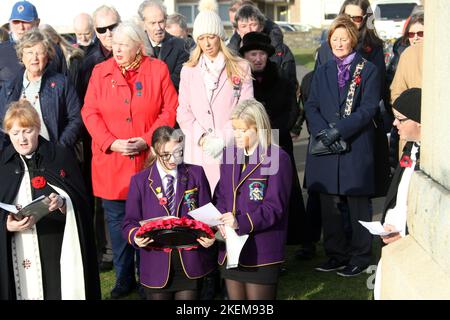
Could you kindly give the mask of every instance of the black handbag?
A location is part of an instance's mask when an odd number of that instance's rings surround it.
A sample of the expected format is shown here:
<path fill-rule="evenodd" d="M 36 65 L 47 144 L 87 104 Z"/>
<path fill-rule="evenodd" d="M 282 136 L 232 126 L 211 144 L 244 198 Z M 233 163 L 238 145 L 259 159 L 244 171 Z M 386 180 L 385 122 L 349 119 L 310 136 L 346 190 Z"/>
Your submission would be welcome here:
<path fill-rule="evenodd" d="M 332 151 L 327 147 L 323 144 L 321 140 L 313 137 L 310 138 L 309 149 L 309 153 L 316 156 L 335 154 L 340 154 L 348 151 L 348 144 L 343 140 L 341 138 L 338 142 L 341 146 L 341 151 L 340 151 L 336 153 Z"/>

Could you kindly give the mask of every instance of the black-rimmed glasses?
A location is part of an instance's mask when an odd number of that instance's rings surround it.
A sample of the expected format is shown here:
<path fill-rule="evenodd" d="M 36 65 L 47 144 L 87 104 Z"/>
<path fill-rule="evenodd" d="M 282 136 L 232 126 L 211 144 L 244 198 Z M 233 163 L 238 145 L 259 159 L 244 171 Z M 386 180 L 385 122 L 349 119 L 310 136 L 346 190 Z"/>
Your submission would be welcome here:
<path fill-rule="evenodd" d="M 183 150 L 181 149 L 182 150 L 177 150 L 172 153 L 168 153 L 158 154 L 159 157 L 164 161 L 169 161 L 172 156 L 177 159 L 181 158 L 183 155 Z"/>

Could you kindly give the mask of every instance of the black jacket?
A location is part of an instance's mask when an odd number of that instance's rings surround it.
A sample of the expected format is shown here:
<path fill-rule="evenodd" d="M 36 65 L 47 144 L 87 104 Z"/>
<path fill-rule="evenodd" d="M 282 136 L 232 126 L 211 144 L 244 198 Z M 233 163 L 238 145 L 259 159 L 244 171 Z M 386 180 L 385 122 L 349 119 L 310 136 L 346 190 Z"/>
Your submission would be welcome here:
<path fill-rule="evenodd" d="M 50 140 L 70 148 L 74 146 L 79 136 L 82 123 L 80 112 L 80 103 L 74 87 L 67 77 L 48 68 L 42 77 L 40 92 L 39 97 L 43 119 L 46 126 L 49 132 Z M 0 120 L 3 120 L 9 103 L 20 100 L 23 86 L 23 71 L 12 81 L 7 83 L 0 92 Z M 9 139 L 4 139 L 5 135 L 0 132 L 0 150 L 2 145 L 9 143 Z"/>
<path fill-rule="evenodd" d="M 50 183 L 66 191 L 73 202 L 76 218 L 84 270 L 85 290 L 87 299 L 100 299 L 100 287 L 92 219 L 92 214 L 88 199 L 86 197 L 86 192 L 78 166 L 70 151 L 47 141 L 40 137 L 36 153 L 39 157 L 38 166 L 46 180 Z M 9 182 L 0 184 L 0 201 L 4 203 L 12 203 L 17 195 L 24 171 L 22 160 L 11 144 L 0 154 L 0 180 Z M 6 228 L 7 213 L 1 208 L 0 217 L 0 300 L 12 300 L 16 299 L 11 254 L 11 235 Z"/>
<path fill-rule="evenodd" d="M 169 71 L 171 79 L 178 93 L 179 87 L 180 77 L 180 73 L 184 63 L 189 59 L 189 55 L 190 49 L 184 40 L 173 36 L 167 32 L 161 44 L 161 49 L 157 58 L 155 55 L 150 41 L 147 36 L 146 42 L 147 40 L 148 55 L 159 59 L 163 61 L 167 64 Z"/>
<path fill-rule="evenodd" d="M 299 108 L 296 99 L 296 93 L 294 84 L 285 77 L 282 74 L 275 62 L 268 61 L 266 67 L 262 73 L 253 73 L 254 80 L 253 81 L 254 95 L 255 99 L 263 104 L 269 116 L 272 128 L 280 130 L 280 139 L 287 135 L 290 140 L 289 130 L 294 124 L 299 114 Z M 282 143 L 280 142 L 281 146 L 283 147 Z"/>
<path fill-rule="evenodd" d="M 397 197 L 398 187 L 402 178 L 405 168 L 400 166 L 400 164 L 398 164 L 394 173 L 385 199 L 383 213 L 382 222 L 384 223 L 385 218 L 388 210 L 394 208 L 396 205 L 396 201 Z M 414 143 L 412 142 L 407 142 L 404 147 L 402 157 L 405 155 L 410 156 L 412 148 Z M 419 151 L 416 155 L 417 158 L 415 170 L 419 170 L 420 148 Z"/>

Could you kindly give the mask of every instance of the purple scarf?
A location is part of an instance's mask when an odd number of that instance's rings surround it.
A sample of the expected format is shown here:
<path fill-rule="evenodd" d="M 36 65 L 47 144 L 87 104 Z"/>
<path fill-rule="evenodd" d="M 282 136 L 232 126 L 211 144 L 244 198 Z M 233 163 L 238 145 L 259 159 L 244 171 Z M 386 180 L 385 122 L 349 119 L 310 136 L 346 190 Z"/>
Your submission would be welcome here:
<path fill-rule="evenodd" d="M 338 74 L 338 85 L 340 89 L 342 89 L 350 78 L 350 67 L 355 57 L 356 53 L 356 51 L 355 51 L 343 59 L 340 59 L 335 56 L 334 57 L 337 64 Z"/>

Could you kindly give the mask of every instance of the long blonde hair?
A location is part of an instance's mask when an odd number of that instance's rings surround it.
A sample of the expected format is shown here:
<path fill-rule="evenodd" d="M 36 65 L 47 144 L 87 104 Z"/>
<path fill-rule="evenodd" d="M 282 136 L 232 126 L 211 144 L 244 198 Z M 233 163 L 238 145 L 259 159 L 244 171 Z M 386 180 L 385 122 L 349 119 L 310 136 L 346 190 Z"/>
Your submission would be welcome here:
<path fill-rule="evenodd" d="M 236 55 L 229 49 L 228 49 L 223 40 L 219 38 L 220 42 L 220 50 L 223 54 L 225 58 L 225 67 L 227 75 L 228 80 L 232 83 L 232 76 L 239 76 L 240 78 L 245 80 L 251 78 L 251 74 L 248 74 L 247 71 L 242 68 L 242 64 L 248 64 L 247 60 L 243 59 Z M 195 67 L 199 62 L 201 56 L 203 52 L 198 44 L 190 55 L 190 59 L 183 66 L 191 67 Z"/>

